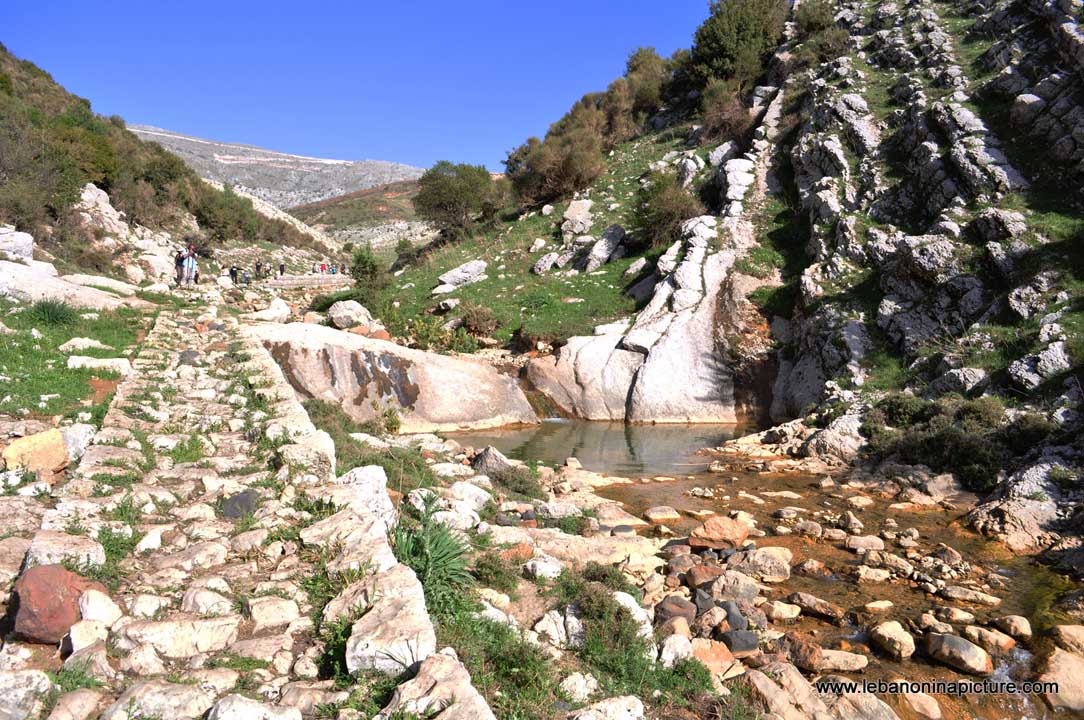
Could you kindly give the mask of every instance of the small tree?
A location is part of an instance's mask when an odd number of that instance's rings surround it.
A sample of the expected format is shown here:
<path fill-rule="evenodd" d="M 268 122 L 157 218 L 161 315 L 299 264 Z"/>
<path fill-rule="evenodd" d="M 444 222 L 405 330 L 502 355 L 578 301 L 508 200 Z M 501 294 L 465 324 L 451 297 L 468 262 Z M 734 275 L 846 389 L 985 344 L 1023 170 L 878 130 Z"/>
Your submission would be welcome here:
<path fill-rule="evenodd" d="M 491 220 L 503 206 L 502 188 L 495 183 L 486 167 L 440 161 L 424 173 L 419 182 L 420 189 L 413 199 L 415 209 L 420 217 L 430 222 L 449 238 L 456 239 L 470 235 L 478 226 Z"/>
<path fill-rule="evenodd" d="M 691 52 L 691 70 L 702 88 L 712 78 L 733 79 L 740 86 L 745 86 L 762 73 L 766 57 L 777 45 L 782 34 L 788 6 L 784 0 L 712 0 L 710 15 L 696 31 Z"/>
<path fill-rule="evenodd" d="M 389 282 L 388 274 L 384 264 L 379 261 L 368 244 L 355 249 L 352 259 L 351 271 L 355 284 L 354 299 L 361 303 L 375 312 L 374 306 L 379 298 L 379 293 L 388 286 Z"/>
<path fill-rule="evenodd" d="M 744 142 L 753 125 L 752 117 L 741 101 L 731 82 L 713 78 L 706 86 L 701 97 L 701 104 L 703 124 L 702 138 L 706 141 L 734 140 Z"/>
<path fill-rule="evenodd" d="M 694 197 L 681 187 L 676 176 L 670 172 L 654 172 L 649 176 L 648 181 L 641 189 L 636 211 L 636 219 L 641 235 L 646 243 L 654 247 L 664 247 L 681 238 L 681 226 L 686 220 L 705 213 L 703 205 Z"/>

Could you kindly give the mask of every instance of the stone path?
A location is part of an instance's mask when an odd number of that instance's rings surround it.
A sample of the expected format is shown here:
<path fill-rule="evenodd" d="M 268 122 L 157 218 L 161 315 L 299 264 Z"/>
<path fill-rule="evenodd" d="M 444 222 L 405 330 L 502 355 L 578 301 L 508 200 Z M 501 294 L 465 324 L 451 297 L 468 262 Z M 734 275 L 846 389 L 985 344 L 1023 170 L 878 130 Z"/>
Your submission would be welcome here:
<path fill-rule="evenodd" d="M 412 570 L 396 561 L 386 531 L 396 518 L 381 467 L 361 467 L 336 478 L 333 441 L 312 425 L 272 358 L 226 309 L 212 307 L 161 313 L 115 397 L 101 428 L 67 481 L 51 489 L 52 500 L 26 498 L 27 505 L 45 504 L 3 549 L 25 553 L 24 570 L 13 591 L 20 601 L 15 625 L 25 642 L 7 640 L 0 656 L 0 696 L 13 699 L 12 718 L 34 717 L 55 699 L 54 717 L 106 719 L 218 717 L 301 718 L 348 700 L 353 688 L 335 685 L 334 673 L 362 683 L 377 672 L 398 676 L 408 669 L 441 680 L 437 688 L 406 684 L 393 701 L 416 711 L 441 708 L 449 698 L 472 708 L 471 717 L 492 717 L 455 656 L 438 653 L 421 586 Z M 49 699 L 52 682 L 43 671 L 58 663 L 30 641 L 59 644 L 65 668 L 85 671 L 104 684 Z M 67 607 L 66 615 L 42 609 L 50 600 Z M 328 641 L 332 635 L 345 639 L 345 649 Z M 100 582 L 91 585 L 69 569 Z"/>

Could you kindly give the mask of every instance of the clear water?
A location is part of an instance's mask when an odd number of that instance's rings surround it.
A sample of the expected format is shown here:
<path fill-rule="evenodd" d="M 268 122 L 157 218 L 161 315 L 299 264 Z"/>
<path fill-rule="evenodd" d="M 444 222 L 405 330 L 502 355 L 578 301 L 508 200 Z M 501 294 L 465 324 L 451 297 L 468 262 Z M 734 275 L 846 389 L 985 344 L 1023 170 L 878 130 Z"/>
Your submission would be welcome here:
<path fill-rule="evenodd" d="M 702 473 L 712 460 L 696 454 L 698 450 L 717 446 L 741 433 L 741 427 L 734 425 L 644 425 L 559 419 L 547 419 L 537 426 L 484 430 L 448 434 L 462 444 L 477 447 L 491 445 L 512 458 L 560 466 L 568 457 L 576 457 L 587 470 L 622 477 L 686 476 Z"/>

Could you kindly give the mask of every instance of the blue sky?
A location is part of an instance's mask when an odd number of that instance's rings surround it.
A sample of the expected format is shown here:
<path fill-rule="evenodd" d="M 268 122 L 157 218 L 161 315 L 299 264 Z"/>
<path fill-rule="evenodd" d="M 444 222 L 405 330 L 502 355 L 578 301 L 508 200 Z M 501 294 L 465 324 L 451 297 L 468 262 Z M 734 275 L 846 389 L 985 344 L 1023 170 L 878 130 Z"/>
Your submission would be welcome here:
<path fill-rule="evenodd" d="M 387 159 L 426 167 L 440 159 L 484 164 L 497 171 L 506 152 L 531 135 L 539 135 L 585 92 L 603 89 L 622 72 L 628 53 L 637 46 L 654 46 L 664 55 L 690 44 L 693 31 L 708 13 L 708 0 L 559 0 L 547 3 L 486 0 L 454 2 L 264 2 L 145 0 L 140 2 L 4 0 L 0 3 L 0 39 L 14 54 L 35 62 L 71 91 L 91 100 L 95 111 L 188 134 L 301 154 L 346 159 Z"/>

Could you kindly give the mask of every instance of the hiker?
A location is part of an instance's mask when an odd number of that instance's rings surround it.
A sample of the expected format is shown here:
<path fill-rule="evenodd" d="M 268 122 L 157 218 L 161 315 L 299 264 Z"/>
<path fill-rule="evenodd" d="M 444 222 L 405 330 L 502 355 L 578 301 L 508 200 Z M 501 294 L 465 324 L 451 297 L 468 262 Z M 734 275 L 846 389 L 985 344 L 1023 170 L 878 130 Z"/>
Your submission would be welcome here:
<path fill-rule="evenodd" d="M 280 261 L 279 266 L 279 276 L 280 278 L 284 276 L 285 274 L 285 263 L 282 261 Z"/>
<path fill-rule="evenodd" d="M 255 276 L 258 280 L 261 275 L 262 266 L 262 262 L 258 259 L 255 263 Z"/>
<path fill-rule="evenodd" d="M 197 254 L 193 245 L 190 244 L 183 256 L 182 268 L 183 267 L 182 281 L 185 286 L 191 286 L 195 280 L 197 272 Z"/>
<path fill-rule="evenodd" d="M 321 274 L 325 274 L 327 270 L 327 263 L 325 262 L 326 263 L 322 263 L 321 262 L 320 269 Z"/>
<path fill-rule="evenodd" d="M 182 282 L 183 276 L 184 250 L 178 250 L 175 256 L 175 280 L 177 285 L 180 286 Z"/>
<path fill-rule="evenodd" d="M 229 276 L 233 285 L 237 285 L 238 281 L 238 276 L 239 270 L 236 264 L 232 264 L 229 269 Z"/>
<path fill-rule="evenodd" d="M 251 276 L 249 270 L 245 270 L 243 274 L 243 281 L 246 286 L 250 285 L 251 280 Z"/>
<path fill-rule="evenodd" d="M 318 265 L 315 263 L 313 263 L 312 268 L 312 274 L 317 274 L 318 270 Z"/>

